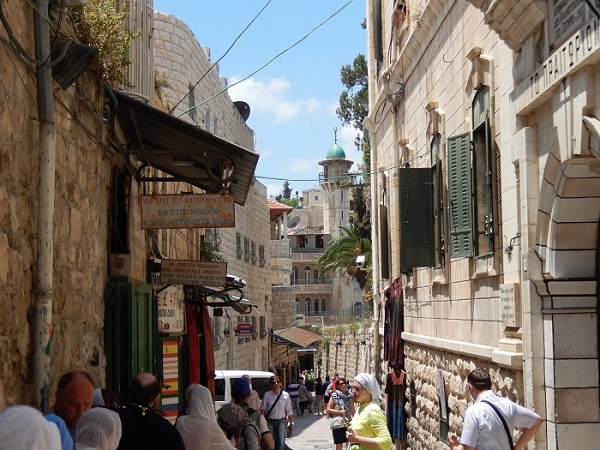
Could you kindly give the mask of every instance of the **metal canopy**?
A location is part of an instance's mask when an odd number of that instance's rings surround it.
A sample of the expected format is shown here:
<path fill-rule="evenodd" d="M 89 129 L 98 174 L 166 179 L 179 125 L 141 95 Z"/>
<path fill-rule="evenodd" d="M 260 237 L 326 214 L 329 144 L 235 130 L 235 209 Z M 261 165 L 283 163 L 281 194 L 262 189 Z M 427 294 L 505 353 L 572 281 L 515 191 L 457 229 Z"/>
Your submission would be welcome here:
<path fill-rule="evenodd" d="M 304 329 L 296 327 L 292 327 L 284 329 L 273 331 L 272 334 L 277 341 L 293 345 L 301 348 L 306 347 L 313 343 L 321 340 L 322 336 Z"/>
<path fill-rule="evenodd" d="M 139 101 L 124 93 L 117 91 L 113 91 L 116 102 L 112 115 L 112 125 L 119 151 L 135 156 L 143 165 L 138 172 L 138 181 L 187 182 L 210 193 L 233 192 L 236 204 L 244 205 L 255 171 L 259 155 L 242 147 L 222 139 L 196 126 Z M 170 175 L 170 177 L 144 177 L 142 168 L 150 166 Z"/>

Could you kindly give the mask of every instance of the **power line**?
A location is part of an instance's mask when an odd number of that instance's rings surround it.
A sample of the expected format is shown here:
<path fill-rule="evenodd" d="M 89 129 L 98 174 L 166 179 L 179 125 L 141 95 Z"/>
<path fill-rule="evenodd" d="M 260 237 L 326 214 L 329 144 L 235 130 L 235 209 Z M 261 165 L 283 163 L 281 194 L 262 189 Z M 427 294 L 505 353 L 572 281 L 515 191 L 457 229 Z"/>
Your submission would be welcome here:
<path fill-rule="evenodd" d="M 298 93 L 294 83 L 287 70 L 281 58 L 279 61 L 289 81 L 305 115 L 322 149 L 326 148 L 321 141 L 319 136 L 313 123 L 305 107 L 304 103 L 300 97 Z M 264 22 L 261 17 L 261 22 L 270 41 L 275 51 L 278 51 Z M 256 6 L 253 0 L 253 4 Z"/>
<path fill-rule="evenodd" d="M 201 106 L 225 92 L 232 87 L 245 81 L 268 66 L 275 60 L 282 55 L 299 44 L 311 35 L 315 31 L 326 23 L 338 14 L 355 0 L 350 0 L 331 15 L 312 29 L 305 35 L 297 41 L 276 55 L 266 63 L 250 74 L 218 92 L 202 102 L 184 111 L 176 117 L 179 117 L 187 113 L 192 110 Z"/>
<path fill-rule="evenodd" d="M 194 85 L 186 94 L 186 95 L 179 100 L 169 111 L 169 114 L 173 112 L 178 105 L 186 98 L 190 95 L 190 94 L 215 66 L 226 56 L 241 37 L 249 28 L 252 24 L 260 15 L 266 8 L 270 4 L 272 0 L 268 0 L 268 1 L 263 7 L 242 31 L 236 38 L 222 56 L 216 61 L 210 67 Z"/>

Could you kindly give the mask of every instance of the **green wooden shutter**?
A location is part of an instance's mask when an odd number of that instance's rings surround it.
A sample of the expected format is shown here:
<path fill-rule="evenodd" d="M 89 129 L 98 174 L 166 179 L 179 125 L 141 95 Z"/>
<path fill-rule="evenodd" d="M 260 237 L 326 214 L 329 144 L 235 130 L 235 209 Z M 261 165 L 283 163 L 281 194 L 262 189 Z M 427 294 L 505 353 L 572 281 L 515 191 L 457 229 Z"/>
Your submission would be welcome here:
<path fill-rule="evenodd" d="M 380 205 L 379 208 L 380 234 L 380 242 L 381 276 L 382 279 L 390 279 L 389 260 L 389 243 L 388 220 L 388 210 L 386 205 Z"/>
<path fill-rule="evenodd" d="M 448 199 L 449 249 L 451 257 L 473 256 L 472 198 L 470 146 L 469 133 L 448 138 Z"/>
<path fill-rule="evenodd" d="M 115 279 L 107 285 L 105 303 L 105 349 L 107 360 L 107 385 L 117 392 L 121 401 L 126 401 L 126 390 L 129 380 L 142 371 L 157 374 L 157 352 L 158 338 L 157 305 L 153 298 L 153 293 L 150 284 L 133 283 L 126 278 Z"/>
<path fill-rule="evenodd" d="M 399 196 L 400 202 L 399 206 L 400 222 L 400 256 L 401 270 L 409 269 L 415 267 L 430 267 L 435 264 L 434 253 L 434 215 L 433 192 L 433 168 L 404 168 L 399 170 Z"/>

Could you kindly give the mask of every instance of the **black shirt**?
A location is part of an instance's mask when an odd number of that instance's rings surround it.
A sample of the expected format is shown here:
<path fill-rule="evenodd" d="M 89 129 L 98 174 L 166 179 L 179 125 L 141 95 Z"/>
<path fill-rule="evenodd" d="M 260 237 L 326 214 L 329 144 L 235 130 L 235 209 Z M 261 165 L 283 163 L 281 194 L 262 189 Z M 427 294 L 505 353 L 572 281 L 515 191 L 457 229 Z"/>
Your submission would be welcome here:
<path fill-rule="evenodd" d="M 179 433 L 175 427 L 167 420 L 151 409 L 135 405 L 117 407 L 115 411 L 119 414 L 122 424 L 122 436 L 117 450 L 185 450 L 185 446 Z"/>

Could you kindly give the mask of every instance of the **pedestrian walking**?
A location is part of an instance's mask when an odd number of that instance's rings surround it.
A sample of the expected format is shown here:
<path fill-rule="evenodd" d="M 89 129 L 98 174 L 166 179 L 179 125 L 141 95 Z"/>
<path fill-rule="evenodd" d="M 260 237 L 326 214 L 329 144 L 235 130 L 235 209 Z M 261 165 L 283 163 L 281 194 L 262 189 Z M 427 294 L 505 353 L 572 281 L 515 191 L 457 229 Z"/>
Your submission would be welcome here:
<path fill-rule="evenodd" d="M 354 400 L 359 405 L 353 417 L 347 432 L 348 445 L 347 450 L 365 450 L 374 448 L 380 450 L 389 450 L 392 445 L 392 440 L 386 422 L 386 418 L 380 406 L 381 389 L 374 375 L 366 373 L 359 373 L 354 379 L 352 383 L 352 389 Z"/>
<path fill-rule="evenodd" d="M 301 376 L 300 380 L 298 394 L 299 392 L 299 398 L 300 414 L 298 415 L 302 416 L 304 415 L 304 411 L 307 409 L 308 405 L 308 391 L 304 383 L 305 383 L 303 378 Z"/>
<path fill-rule="evenodd" d="M 315 380 L 315 402 L 316 414 L 320 416 L 325 414 L 325 409 L 323 387 L 323 383 L 321 378 L 317 377 Z"/>
<path fill-rule="evenodd" d="M 329 417 L 330 427 L 332 429 L 333 441 L 337 450 L 342 450 L 343 444 L 348 441 L 346 436 L 347 428 L 349 422 L 355 412 L 355 408 L 352 394 L 347 387 L 347 380 L 343 377 L 339 377 L 336 381 L 336 388 L 332 393 L 327 408 L 327 413 Z"/>
<path fill-rule="evenodd" d="M 261 411 L 266 418 L 267 422 L 275 443 L 275 450 L 285 450 L 286 429 L 291 430 L 293 427 L 293 412 L 289 393 L 285 392 L 282 388 L 279 376 L 271 376 L 269 380 L 271 390 L 266 392 L 263 396 L 261 403 Z"/>
<path fill-rule="evenodd" d="M 498 396 L 492 389 L 492 385 L 490 375 L 485 369 L 477 368 L 470 373 L 467 378 L 467 387 L 475 403 L 467 409 L 464 419 L 462 434 L 459 441 L 455 436 L 451 440 L 450 445 L 452 450 L 522 450 L 535 435 L 543 421 L 538 414 L 513 402 L 509 399 Z M 511 431 L 516 427 L 521 427 L 525 430 L 514 444 Z"/>
<path fill-rule="evenodd" d="M 296 379 L 292 379 L 292 381 L 288 384 L 287 389 L 287 393 L 289 394 L 293 411 L 294 416 L 300 416 L 299 395 L 300 384 Z"/>

